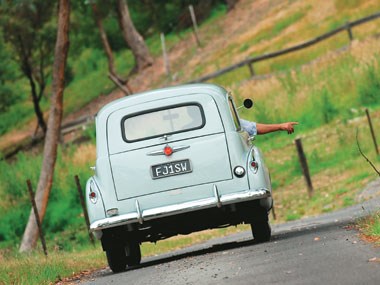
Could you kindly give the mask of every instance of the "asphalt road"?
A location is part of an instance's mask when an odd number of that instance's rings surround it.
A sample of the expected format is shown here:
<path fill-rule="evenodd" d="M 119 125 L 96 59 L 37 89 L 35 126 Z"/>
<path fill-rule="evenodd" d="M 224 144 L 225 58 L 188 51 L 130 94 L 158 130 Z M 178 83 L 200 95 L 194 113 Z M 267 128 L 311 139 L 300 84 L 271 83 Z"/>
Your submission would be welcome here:
<path fill-rule="evenodd" d="M 350 284 L 380 284 L 380 248 L 359 239 L 358 232 L 349 225 L 356 219 L 380 208 L 380 199 L 379 198 L 333 213 L 279 225 L 273 227 L 272 241 L 264 244 L 254 244 L 249 231 L 211 240 L 205 243 L 167 254 L 143 259 L 139 267 L 129 269 L 122 273 L 114 274 L 108 269 L 97 272 L 87 280 L 82 280 L 81 284 L 168 284 L 172 285 L 181 284 Z"/>

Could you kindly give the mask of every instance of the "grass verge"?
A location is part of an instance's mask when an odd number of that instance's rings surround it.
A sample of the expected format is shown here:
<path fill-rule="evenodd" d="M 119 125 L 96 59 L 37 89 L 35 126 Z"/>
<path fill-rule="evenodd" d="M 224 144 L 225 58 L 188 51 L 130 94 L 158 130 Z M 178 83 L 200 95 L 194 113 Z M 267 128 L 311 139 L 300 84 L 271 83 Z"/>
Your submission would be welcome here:
<path fill-rule="evenodd" d="M 380 212 L 378 212 L 374 214 L 364 218 L 359 221 L 357 225 L 361 233 L 361 237 L 365 240 L 375 244 L 375 245 L 380 246 Z"/>
<path fill-rule="evenodd" d="M 48 250 L 48 257 L 44 256 L 41 249 L 35 251 L 27 255 L 16 253 L 15 250 L 0 250 L 0 284 L 40 285 L 47 284 L 53 284 L 62 281 L 73 282 L 95 270 L 107 267 L 106 258 L 99 242 L 97 242 L 96 247 L 89 246 L 81 247 L 68 251 L 63 251 L 55 249 L 51 246 Z M 152 243 L 144 243 L 141 248 L 143 257 L 153 256 L 179 249 L 192 245 L 203 242 L 212 238 L 225 236 L 230 234 L 250 229 L 246 224 L 235 228 L 233 227 L 205 231 L 186 236 L 177 236 L 160 242 L 156 245 Z"/>

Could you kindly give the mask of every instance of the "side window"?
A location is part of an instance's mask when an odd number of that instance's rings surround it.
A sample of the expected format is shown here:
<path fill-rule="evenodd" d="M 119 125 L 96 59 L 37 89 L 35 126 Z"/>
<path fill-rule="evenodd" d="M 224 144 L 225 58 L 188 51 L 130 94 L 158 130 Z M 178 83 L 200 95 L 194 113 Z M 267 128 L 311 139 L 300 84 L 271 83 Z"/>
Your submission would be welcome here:
<path fill-rule="evenodd" d="M 229 105 L 230 109 L 236 129 L 236 130 L 240 131 L 241 129 L 240 121 L 239 119 L 235 105 L 231 96 L 228 97 Z"/>
<path fill-rule="evenodd" d="M 205 117 L 201 105 L 194 103 L 185 105 L 171 106 L 164 109 L 150 110 L 149 111 L 125 117 L 122 120 L 123 139 L 128 142 L 130 142 L 162 136 L 166 134 L 170 134 L 188 131 L 202 128 L 205 124 Z"/>

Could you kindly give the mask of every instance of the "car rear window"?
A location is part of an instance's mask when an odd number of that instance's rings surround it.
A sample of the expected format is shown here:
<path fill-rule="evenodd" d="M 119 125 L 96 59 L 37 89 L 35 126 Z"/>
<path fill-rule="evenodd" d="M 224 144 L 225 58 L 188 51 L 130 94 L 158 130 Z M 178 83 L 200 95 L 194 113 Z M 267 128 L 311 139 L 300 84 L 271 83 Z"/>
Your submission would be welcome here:
<path fill-rule="evenodd" d="M 205 124 L 205 116 L 202 108 L 199 104 L 193 103 L 192 104 L 172 106 L 165 108 L 157 109 L 139 113 L 124 117 L 122 120 L 123 139 L 128 142 L 143 140 L 186 131 L 198 129 L 202 128 Z"/>

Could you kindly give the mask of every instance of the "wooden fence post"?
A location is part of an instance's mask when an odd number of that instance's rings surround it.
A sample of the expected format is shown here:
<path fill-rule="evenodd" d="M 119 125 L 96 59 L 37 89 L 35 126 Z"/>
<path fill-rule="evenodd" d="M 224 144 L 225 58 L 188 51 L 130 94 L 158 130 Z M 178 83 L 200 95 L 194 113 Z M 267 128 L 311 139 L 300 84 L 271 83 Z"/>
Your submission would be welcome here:
<path fill-rule="evenodd" d="M 161 38 L 161 42 L 163 55 L 164 65 L 165 71 L 168 77 L 170 77 L 170 66 L 169 61 L 166 50 L 165 40 L 165 36 L 162 32 L 160 36 Z"/>
<path fill-rule="evenodd" d="M 299 138 L 295 140 L 295 142 L 296 146 L 303 174 L 307 185 L 309 198 L 311 198 L 313 194 L 313 188 L 311 179 L 308 166 L 306 157 L 304 153 L 302 143 L 301 138 Z"/>
<path fill-rule="evenodd" d="M 201 42 L 200 42 L 198 34 L 198 28 L 195 14 L 194 9 L 192 5 L 189 5 L 189 7 L 191 18 L 192 19 L 194 35 L 198 46 L 199 47 L 201 46 Z"/>
<path fill-rule="evenodd" d="M 84 198 L 78 175 L 76 175 L 75 178 L 75 180 L 79 196 L 82 208 L 84 214 L 85 220 L 87 227 L 90 240 L 92 244 L 94 244 L 94 240 L 93 235 L 89 232 L 90 226 L 89 219 L 87 211 L 84 200 Z"/>
<path fill-rule="evenodd" d="M 375 135 L 371 120 L 371 119 L 368 109 L 366 108 L 365 110 L 366 114 L 370 129 L 372 137 L 374 144 L 375 150 L 377 155 L 379 156 L 379 151 Z"/>
<path fill-rule="evenodd" d="M 354 40 L 353 39 L 353 36 L 350 22 L 347 22 L 346 24 L 346 28 L 350 41 Z"/>
<path fill-rule="evenodd" d="M 34 193 L 32 189 L 31 181 L 28 178 L 27 182 L 28 190 L 33 209 L 35 216 L 36 221 L 39 232 L 39 234 L 43 249 L 45 256 L 48 256 L 46 244 L 43 233 L 42 228 L 41 222 L 39 216 L 38 210 L 36 205 L 34 197 Z"/>
<path fill-rule="evenodd" d="M 255 73 L 253 66 L 253 62 L 250 62 L 248 65 L 251 77 L 252 77 L 256 74 Z"/>

